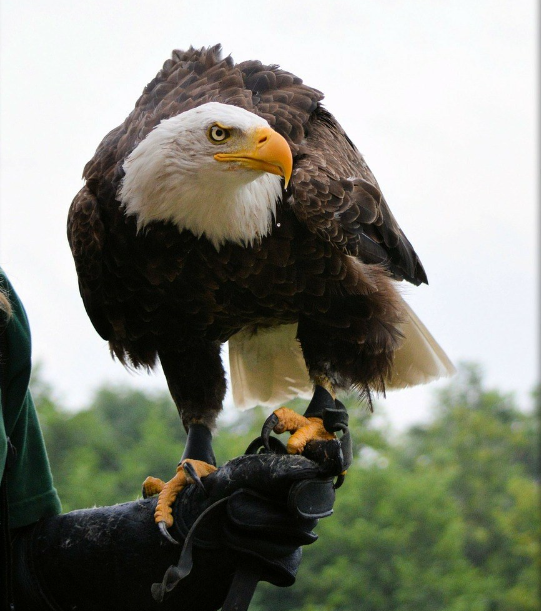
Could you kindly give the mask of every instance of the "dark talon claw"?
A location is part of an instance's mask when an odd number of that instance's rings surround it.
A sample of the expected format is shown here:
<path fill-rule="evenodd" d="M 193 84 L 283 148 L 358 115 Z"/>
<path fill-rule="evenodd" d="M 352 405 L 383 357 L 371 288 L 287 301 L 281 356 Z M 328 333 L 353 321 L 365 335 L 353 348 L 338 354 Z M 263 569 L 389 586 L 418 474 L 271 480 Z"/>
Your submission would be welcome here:
<path fill-rule="evenodd" d="M 166 523 L 162 519 L 158 524 L 159 529 L 162 535 L 170 542 L 175 545 L 180 545 L 180 543 L 171 536 L 167 529 Z"/>
<path fill-rule="evenodd" d="M 194 484 L 198 486 L 208 497 L 208 494 L 204 486 L 200 477 L 191 463 L 186 462 L 183 464 L 183 468 L 186 474 L 190 477 Z"/>
<path fill-rule="evenodd" d="M 149 498 L 146 493 L 146 490 L 144 484 L 142 487 L 142 495 L 143 499 L 145 499 Z"/>
<path fill-rule="evenodd" d="M 270 434 L 273 430 L 275 426 L 279 423 L 279 418 L 273 413 L 268 417 L 263 425 L 261 435 L 261 439 L 264 446 L 267 451 L 271 452 L 270 441 L 269 443 Z"/>

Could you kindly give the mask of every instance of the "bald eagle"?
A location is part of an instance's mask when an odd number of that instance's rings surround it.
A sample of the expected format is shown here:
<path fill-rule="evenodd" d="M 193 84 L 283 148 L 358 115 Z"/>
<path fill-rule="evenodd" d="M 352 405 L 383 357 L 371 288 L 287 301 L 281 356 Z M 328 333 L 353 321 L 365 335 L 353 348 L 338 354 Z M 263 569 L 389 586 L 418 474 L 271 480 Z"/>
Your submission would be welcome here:
<path fill-rule="evenodd" d="M 84 170 L 85 184 L 71 204 L 67 230 L 85 308 L 97 332 L 108 341 L 113 354 L 126 366 L 152 368 L 159 360 L 189 438 L 184 457 L 213 463 L 209 434 L 222 407 L 226 385 L 220 350 L 229 341 L 233 397 L 239 408 L 259 404 L 271 406 L 322 387 L 334 399 L 336 391 L 354 388 L 369 399 L 371 391 L 417 384 L 453 372 L 450 361 L 397 291 L 397 282 L 405 280 L 416 285 L 428 282 L 422 264 L 392 214 L 369 167 L 333 116 L 322 105 L 323 95 L 280 67 L 250 60 L 236 65 L 231 57 L 222 58 L 220 46 L 175 52 L 145 89 L 127 119 L 105 137 Z M 277 430 L 297 431 L 304 423 L 280 410 Z M 289 451 L 302 452 L 304 442 L 292 435 Z M 147 485 L 147 493 L 161 491 L 163 482 Z M 182 477 L 198 476 L 191 466 Z"/>

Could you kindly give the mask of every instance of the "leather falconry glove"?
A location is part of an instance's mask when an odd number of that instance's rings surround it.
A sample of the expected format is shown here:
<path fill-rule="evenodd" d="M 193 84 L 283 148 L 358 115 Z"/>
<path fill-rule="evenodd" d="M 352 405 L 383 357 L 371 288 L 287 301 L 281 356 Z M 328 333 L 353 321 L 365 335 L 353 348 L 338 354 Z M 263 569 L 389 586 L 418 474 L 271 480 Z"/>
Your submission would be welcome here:
<path fill-rule="evenodd" d="M 181 545 L 175 545 L 164 539 L 153 521 L 156 497 L 113 506 L 75 511 L 50 518 L 17 533 L 14 542 L 15 564 L 15 591 L 17 607 L 26 611 L 65 610 L 76 608 L 80 611 L 109 610 L 213 611 L 219 609 L 246 609 L 258 580 L 265 580 L 278 586 L 288 586 L 294 583 L 301 556 L 300 546 L 312 543 L 318 538 L 312 531 L 319 518 L 331 515 L 335 489 L 326 469 L 303 456 L 268 454 L 250 454 L 231 460 L 196 484 L 186 487 L 180 494 L 174 506 L 174 525 L 170 532 Z"/>

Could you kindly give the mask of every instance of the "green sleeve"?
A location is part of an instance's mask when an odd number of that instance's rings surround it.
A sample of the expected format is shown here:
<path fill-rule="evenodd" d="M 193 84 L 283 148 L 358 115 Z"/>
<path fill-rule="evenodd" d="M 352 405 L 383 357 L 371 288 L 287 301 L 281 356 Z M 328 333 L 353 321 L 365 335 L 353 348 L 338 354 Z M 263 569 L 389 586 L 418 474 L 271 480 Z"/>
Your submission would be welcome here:
<path fill-rule="evenodd" d="M 2 325 L 2 331 L 5 335 L 7 347 L 7 359 L 3 358 L 2 372 L 5 377 L 4 392 L 1 397 L 2 413 L 0 424 L 0 469 L 4 473 L 7 455 L 7 436 L 17 450 L 17 457 L 7 473 L 10 526 L 16 528 L 35 522 L 41 518 L 60 513 L 61 507 L 57 493 L 53 485 L 52 476 L 38 419 L 34 404 L 28 388 L 31 368 L 31 346 L 29 325 L 23 306 L 8 280 L 0 269 L 0 284 L 3 290 L 7 292 L 13 311 L 7 323 Z"/>

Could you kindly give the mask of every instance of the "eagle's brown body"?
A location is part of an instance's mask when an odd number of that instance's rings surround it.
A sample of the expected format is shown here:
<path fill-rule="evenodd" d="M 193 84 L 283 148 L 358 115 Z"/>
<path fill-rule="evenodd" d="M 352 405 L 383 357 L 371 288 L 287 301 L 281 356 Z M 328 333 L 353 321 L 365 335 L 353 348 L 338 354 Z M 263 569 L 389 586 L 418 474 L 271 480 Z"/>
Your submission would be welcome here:
<path fill-rule="evenodd" d="M 219 354 L 220 344 L 242 329 L 298 322 L 298 336 L 311 376 L 326 375 L 339 387 L 381 388 L 400 340 L 399 326 L 402 314 L 393 280 L 405 279 L 416 284 L 426 281 L 425 273 L 413 249 L 392 216 L 366 163 L 332 116 L 319 105 L 323 95 L 287 72 L 252 61 L 236 65 L 229 57 L 221 61 L 217 48 L 175 53 L 147 88 L 124 123 L 107 135 L 83 173 L 87 183 L 75 198 L 69 214 L 68 235 L 76 264 L 83 301 L 94 326 L 122 362 L 151 367 L 159 356 L 174 398 L 185 422 L 194 417 L 212 425 L 226 389 Z M 159 122 L 212 100 L 238 106 L 265 118 L 289 143 L 293 156 L 293 173 L 289 187 L 283 194 L 271 232 L 251 247 L 228 243 L 217 250 L 205 237 L 198 238 L 170 223 L 154 222 L 138 233 L 135 218 L 127 215 L 117 199 L 125 159 Z"/>

